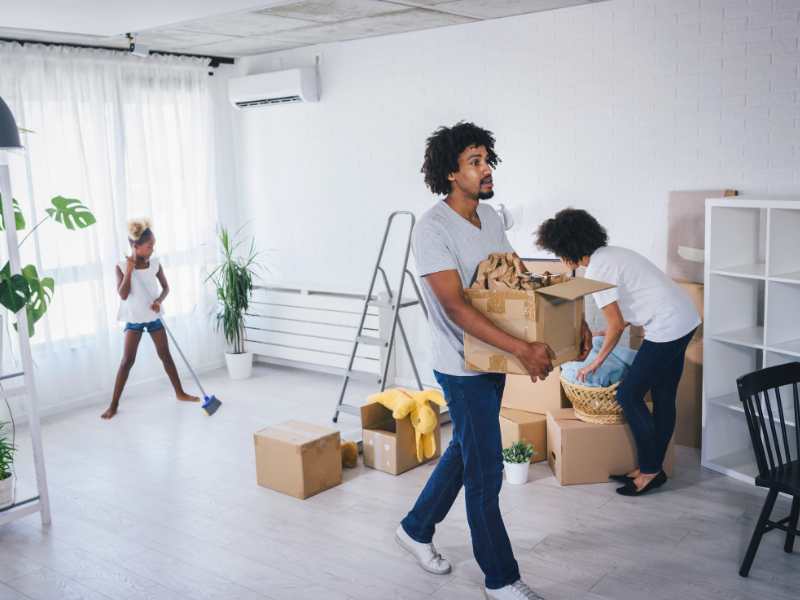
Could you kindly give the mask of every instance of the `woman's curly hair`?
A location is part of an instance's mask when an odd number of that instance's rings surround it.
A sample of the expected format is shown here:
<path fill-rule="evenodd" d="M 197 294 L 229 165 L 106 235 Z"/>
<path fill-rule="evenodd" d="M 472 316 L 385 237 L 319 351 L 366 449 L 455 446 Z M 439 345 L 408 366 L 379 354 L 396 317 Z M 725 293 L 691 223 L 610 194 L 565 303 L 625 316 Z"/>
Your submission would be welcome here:
<path fill-rule="evenodd" d="M 552 218 L 548 219 L 541 224 L 537 232 L 537 246 L 573 263 L 578 263 L 584 256 L 591 256 L 597 249 L 607 245 L 608 237 L 606 230 L 593 216 L 586 211 L 581 209 L 567 208 L 560 211 Z"/>
<path fill-rule="evenodd" d="M 451 127 L 440 127 L 427 139 L 423 163 L 421 171 L 424 175 L 426 185 L 435 195 L 448 195 L 451 190 L 451 183 L 448 179 L 449 174 L 459 171 L 458 157 L 466 149 L 473 146 L 484 146 L 487 152 L 487 162 L 494 169 L 501 160 L 494 150 L 495 139 L 493 133 L 477 126 L 470 122 L 462 121 Z"/>

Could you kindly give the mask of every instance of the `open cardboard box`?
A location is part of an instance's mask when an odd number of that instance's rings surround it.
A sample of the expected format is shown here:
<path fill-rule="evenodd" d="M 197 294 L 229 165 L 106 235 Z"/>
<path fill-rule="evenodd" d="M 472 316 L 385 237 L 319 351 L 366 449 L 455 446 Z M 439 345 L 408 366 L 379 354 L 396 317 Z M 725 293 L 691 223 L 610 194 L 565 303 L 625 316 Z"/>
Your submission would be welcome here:
<path fill-rule="evenodd" d="M 434 456 L 421 462 L 417 460 L 416 437 L 410 418 L 395 420 L 390 410 L 377 402 L 361 406 L 363 461 L 365 466 L 392 474 L 397 475 L 438 457 L 441 453 L 441 442 L 440 427 L 438 423 L 434 433 L 436 444 L 436 452 Z"/>
<path fill-rule="evenodd" d="M 547 343 L 555 353 L 554 366 L 577 359 L 580 353 L 581 327 L 584 316 L 584 297 L 593 293 L 615 287 L 613 285 L 584 278 L 577 278 L 532 291 L 465 289 L 464 293 L 468 301 L 502 330 L 524 341 Z M 465 333 L 464 337 L 465 359 L 466 368 L 476 371 L 526 375 L 527 371 L 514 356 Z"/>

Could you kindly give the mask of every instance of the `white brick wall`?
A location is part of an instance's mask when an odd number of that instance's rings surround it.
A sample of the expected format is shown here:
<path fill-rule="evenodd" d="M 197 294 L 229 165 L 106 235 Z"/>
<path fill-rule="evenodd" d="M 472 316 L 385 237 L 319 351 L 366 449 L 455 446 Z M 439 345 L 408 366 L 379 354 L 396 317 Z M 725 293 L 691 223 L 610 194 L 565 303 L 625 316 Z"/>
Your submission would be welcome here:
<path fill-rule="evenodd" d="M 243 66 L 249 73 L 311 63 L 315 54 L 322 54 L 323 101 L 318 105 L 282 107 L 245 115 L 240 124 L 241 178 L 245 201 L 242 220 L 253 220 L 263 248 L 275 249 L 269 254 L 275 276 L 363 288 L 374 257 L 380 229 L 389 210 L 405 208 L 421 212 L 432 202 L 419 174 L 424 138 L 437 126 L 467 117 L 495 131 L 503 162 L 496 175 L 497 199 L 514 210 L 519 224 L 509 236 L 521 255 L 535 255 L 531 235 L 538 223 L 566 205 L 584 206 L 609 228 L 612 243 L 635 248 L 662 266 L 666 255 L 666 201 L 669 190 L 735 187 L 747 194 L 800 196 L 800 48 L 800 0 L 612 0 L 568 9 L 469 25 L 298 50 L 248 59 Z M 414 332 L 424 338 L 424 326 Z"/>

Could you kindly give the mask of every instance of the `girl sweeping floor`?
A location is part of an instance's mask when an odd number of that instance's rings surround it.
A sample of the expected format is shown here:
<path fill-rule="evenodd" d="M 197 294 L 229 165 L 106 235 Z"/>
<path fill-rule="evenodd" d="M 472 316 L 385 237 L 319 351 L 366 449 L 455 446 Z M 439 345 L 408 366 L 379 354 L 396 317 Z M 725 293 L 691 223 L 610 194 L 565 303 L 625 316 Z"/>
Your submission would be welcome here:
<path fill-rule="evenodd" d="M 174 362 L 169 351 L 167 335 L 160 319 L 162 302 L 169 293 L 169 285 L 158 259 L 153 256 L 155 238 L 148 220 L 142 219 L 128 222 L 128 235 L 132 254 L 116 266 L 117 288 L 121 300 L 118 319 L 126 323 L 124 332 L 125 336 L 123 357 L 117 375 L 111 405 L 102 415 L 102 419 L 111 419 L 117 412 L 120 398 L 130 371 L 135 361 L 138 346 L 144 331 L 148 332 L 155 345 L 157 353 L 172 384 L 178 401 L 199 401 L 198 397 L 187 394 L 182 387 Z"/>

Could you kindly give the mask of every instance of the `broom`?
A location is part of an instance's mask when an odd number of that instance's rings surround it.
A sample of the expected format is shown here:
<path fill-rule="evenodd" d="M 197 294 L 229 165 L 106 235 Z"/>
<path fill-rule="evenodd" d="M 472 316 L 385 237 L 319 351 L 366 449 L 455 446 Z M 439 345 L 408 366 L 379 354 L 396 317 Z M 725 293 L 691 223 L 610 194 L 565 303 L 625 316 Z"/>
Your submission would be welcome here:
<path fill-rule="evenodd" d="M 162 317 L 161 321 L 170 338 L 177 349 L 181 357 L 186 365 L 199 389 L 200 389 L 204 397 L 202 407 L 208 416 L 213 415 L 221 405 L 221 401 L 213 395 L 210 396 L 206 394 L 198 377 L 192 368 L 177 342 L 173 334 L 167 325 L 164 319 Z"/>

